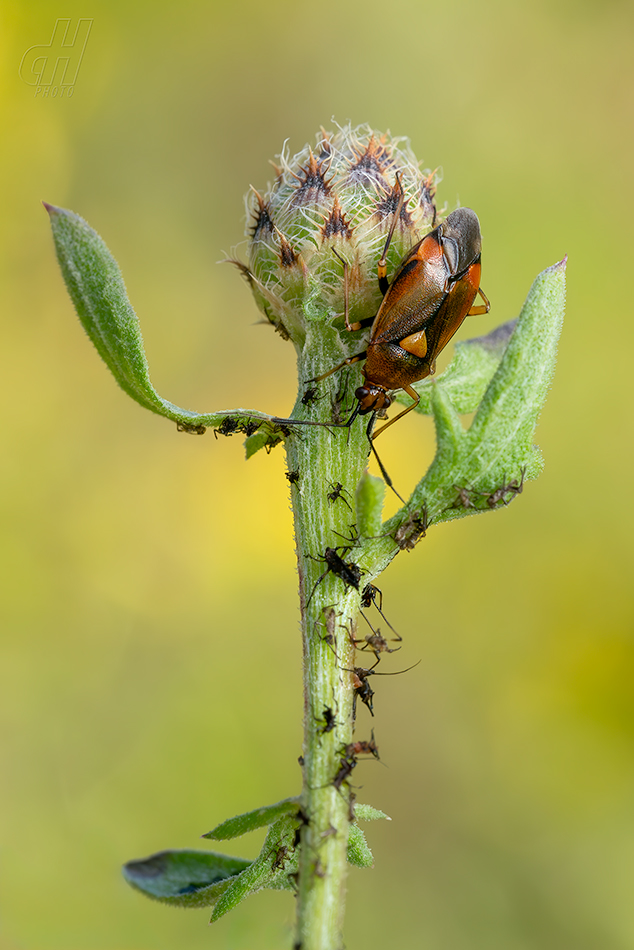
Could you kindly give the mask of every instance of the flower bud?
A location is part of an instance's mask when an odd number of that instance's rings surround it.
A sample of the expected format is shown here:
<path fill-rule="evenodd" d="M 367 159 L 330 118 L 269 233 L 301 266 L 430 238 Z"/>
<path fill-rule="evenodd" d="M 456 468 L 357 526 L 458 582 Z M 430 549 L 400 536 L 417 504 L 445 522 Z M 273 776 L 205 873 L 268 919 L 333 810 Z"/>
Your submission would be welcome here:
<path fill-rule="evenodd" d="M 275 167 L 276 179 L 263 195 L 252 189 L 246 197 L 248 216 L 249 266 L 240 265 L 251 284 L 258 306 L 278 331 L 301 348 L 308 325 L 314 321 L 331 321 L 344 313 L 344 263 L 348 270 L 349 315 L 351 324 L 375 316 L 382 299 L 377 279 L 377 262 L 382 257 L 388 233 L 398 213 L 386 263 L 389 278 L 406 252 L 438 223 L 434 198 L 439 175 L 421 171 L 407 140 L 379 133 L 364 125 L 353 129 L 349 126 L 318 134 L 314 148 L 307 146 L 291 159 L 284 148 Z M 402 189 L 404 199 L 398 212 Z"/>

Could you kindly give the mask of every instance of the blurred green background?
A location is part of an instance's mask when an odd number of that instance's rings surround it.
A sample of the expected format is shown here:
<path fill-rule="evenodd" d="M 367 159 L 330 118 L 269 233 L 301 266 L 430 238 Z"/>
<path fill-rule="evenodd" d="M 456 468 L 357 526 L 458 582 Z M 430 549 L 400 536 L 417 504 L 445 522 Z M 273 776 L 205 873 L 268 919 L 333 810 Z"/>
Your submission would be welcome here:
<path fill-rule="evenodd" d="M 265 186 L 285 138 L 295 152 L 333 117 L 408 136 L 425 167 L 445 169 L 439 202 L 476 208 L 484 235 L 483 287 L 494 306 L 462 335 L 476 335 L 516 314 L 536 273 L 569 253 L 568 311 L 557 375 L 537 434 L 547 468 L 508 511 L 434 529 L 412 555 L 402 554 L 380 581 L 389 618 L 406 639 L 399 659 L 422 663 L 406 677 L 378 683 L 374 726 L 383 761 L 358 767 L 359 798 L 385 810 L 394 821 L 369 827 L 377 868 L 350 872 L 347 950 L 396 946 L 440 950 L 621 950 L 634 946 L 634 650 L 632 635 L 631 259 L 634 9 L 629 2 L 408 0 L 325 3 L 233 3 L 6 2 L 0 14 L 2 412 L 2 566 L 0 947 L 4 950 L 168 950 L 178 947 L 260 950 L 290 946 L 294 906 L 288 894 L 261 893 L 209 930 L 206 911 L 182 912 L 151 903 L 127 888 L 118 874 L 120 862 L 168 847 L 197 847 L 199 835 L 229 815 L 293 794 L 300 788 L 301 680 L 295 566 L 282 450 L 245 462 L 239 439 L 189 438 L 118 391 L 78 324 L 61 280 L 41 199 L 77 210 L 102 234 L 120 263 L 143 328 L 155 386 L 169 400 L 200 411 L 246 405 L 285 415 L 294 399 L 294 353 L 260 319 L 238 272 L 215 263 L 243 241 L 245 190 Z M 72 99 L 39 99 L 17 73 L 25 49 L 49 42 L 56 17 L 95 18 Z M 434 452 L 431 422 L 411 416 L 386 437 L 382 455 L 402 492 L 409 489 Z M 244 839 L 232 852 L 254 856 L 260 841 Z"/>

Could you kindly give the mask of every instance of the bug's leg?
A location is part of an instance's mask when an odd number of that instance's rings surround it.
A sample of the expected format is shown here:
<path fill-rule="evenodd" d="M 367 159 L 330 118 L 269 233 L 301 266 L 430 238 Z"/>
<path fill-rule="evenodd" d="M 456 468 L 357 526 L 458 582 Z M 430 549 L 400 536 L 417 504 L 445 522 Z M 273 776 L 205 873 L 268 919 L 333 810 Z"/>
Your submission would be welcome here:
<path fill-rule="evenodd" d="M 389 283 L 387 279 L 387 255 L 394 231 L 402 210 L 405 198 L 405 195 L 398 171 L 396 174 L 396 184 L 400 193 L 397 208 L 396 208 L 381 258 L 377 264 L 378 279 L 380 291 L 384 297 L 389 287 Z"/>
<path fill-rule="evenodd" d="M 306 608 L 308 608 L 317 587 L 323 580 L 329 572 L 330 568 L 323 572 L 316 582 L 306 604 Z"/>
<path fill-rule="evenodd" d="M 372 439 L 375 439 L 390 426 L 399 419 L 412 410 L 420 403 L 420 395 L 410 386 L 402 386 L 403 390 L 414 399 L 414 402 L 399 413 L 395 417 L 391 419 L 376 432 L 372 435 Z"/>
<path fill-rule="evenodd" d="M 383 597 L 382 592 L 377 586 L 375 589 L 378 593 L 380 602 L 378 605 L 375 598 L 373 602 L 374 605 L 384 620 L 390 628 L 396 635 L 397 640 L 400 641 L 403 639 L 394 628 L 389 621 L 383 612 L 382 608 L 383 604 Z"/>
<path fill-rule="evenodd" d="M 333 253 L 343 265 L 344 271 L 344 314 L 346 329 L 351 332 L 357 331 L 365 327 L 371 326 L 374 321 L 374 316 L 351 324 L 349 320 L 349 263 L 332 247 Z"/>
<path fill-rule="evenodd" d="M 472 306 L 472 307 L 467 314 L 467 316 L 478 315 L 482 315 L 488 313 L 490 309 L 490 302 L 482 290 L 479 287 L 478 291 L 478 295 L 485 301 L 484 305 Z"/>
<path fill-rule="evenodd" d="M 304 381 L 308 383 L 313 382 L 319 382 L 323 380 L 346 366 L 349 366 L 366 358 L 367 351 L 348 358 L 327 372 L 317 377 Z"/>
<path fill-rule="evenodd" d="M 404 504 L 405 501 L 396 490 L 393 485 L 393 483 L 378 454 L 374 446 L 373 441 L 372 428 L 374 424 L 376 413 L 372 413 L 370 420 L 366 429 L 366 433 L 371 451 L 374 455 L 384 480 L 388 486 L 397 496 Z"/>

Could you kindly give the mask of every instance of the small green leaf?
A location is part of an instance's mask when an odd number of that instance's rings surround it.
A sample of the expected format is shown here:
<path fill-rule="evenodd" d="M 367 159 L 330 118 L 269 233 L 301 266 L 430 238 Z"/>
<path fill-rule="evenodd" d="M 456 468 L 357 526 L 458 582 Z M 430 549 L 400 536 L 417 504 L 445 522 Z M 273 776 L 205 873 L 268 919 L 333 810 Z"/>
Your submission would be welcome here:
<path fill-rule="evenodd" d="M 363 831 L 354 823 L 350 825 L 347 853 L 347 858 L 349 863 L 361 868 L 367 868 L 374 866 L 374 858 L 365 838 Z"/>
<path fill-rule="evenodd" d="M 261 412 L 242 409 L 201 414 L 179 408 L 158 395 L 151 383 L 143 341 L 137 317 L 130 303 L 118 264 L 100 236 L 76 213 L 44 203 L 50 218 L 57 255 L 66 286 L 82 325 L 120 387 L 142 406 L 179 424 L 184 431 L 200 432 L 200 427 L 220 426 L 225 417 L 239 417 L 243 423 L 267 422 L 271 417 Z"/>
<path fill-rule="evenodd" d="M 487 335 L 456 343 L 454 357 L 445 371 L 436 379 L 430 377 L 414 385 L 421 398 L 415 411 L 425 414 L 432 414 L 433 389 L 436 383 L 441 384 L 457 413 L 464 414 L 474 412 L 480 403 L 489 383 L 497 369 L 517 323 L 517 318 L 497 327 Z M 403 404 L 411 404 L 411 399 L 403 391 L 399 391 L 395 398 Z"/>
<path fill-rule="evenodd" d="M 226 840 L 241 836 L 249 832 L 271 824 L 281 817 L 287 815 L 296 815 L 299 804 L 299 798 L 289 798 L 269 806 L 264 806 L 249 812 L 231 818 L 223 822 L 201 837 L 217 840 Z"/>
<path fill-rule="evenodd" d="M 356 803 L 354 807 L 355 820 L 373 821 L 374 820 L 384 819 L 390 821 L 392 820 L 387 814 L 380 810 L 376 809 L 372 806 L 365 804 Z"/>
<path fill-rule="evenodd" d="M 123 868 L 123 874 L 128 883 L 152 899 L 182 907 L 200 907 L 214 904 L 233 879 L 250 867 L 251 861 L 216 853 L 188 850 L 162 851 L 147 858 L 128 862 Z"/>
<path fill-rule="evenodd" d="M 189 850 L 160 852 L 147 858 L 127 863 L 123 869 L 124 878 L 136 889 L 153 899 L 169 904 L 187 908 L 191 907 L 214 906 L 212 922 L 224 915 L 250 894 L 265 888 L 292 891 L 296 889 L 295 877 L 298 867 L 298 859 L 294 844 L 297 822 L 295 816 L 297 805 L 295 801 L 292 816 L 285 815 L 272 823 L 258 858 L 252 861 L 216 853 Z"/>
<path fill-rule="evenodd" d="M 531 288 L 513 333 L 504 348 L 502 358 L 486 389 L 469 428 L 465 431 L 460 422 L 457 409 L 441 379 L 431 386 L 431 404 L 437 431 L 437 453 L 427 473 L 416 488 L 408 504 L 383 527 L 390 534 L 409 517 L 424 510 L 430 525 L 507 505 L 522 490 L 524 479 L 536 478 L 541 470 L 541 455 L 533 443 L 533 436 L 554 370 L 565 305 L 565 260 L 539 274 Z"/>
<path fill-rule="evenodd" d="M 293 875 L 297 872 L 297 856 L 292 846 L 296 824 L 286 817 L 276 822 L 270 828 L 259 856 L 252 864 L 230 882 L 215 905 L 209 922 L 214 922 L 234 908 L 249 895 L 265 888 L 288 890 L 295 890 Z"/>
<path fill-rule="evenodd" d="M 269 432 L 259 431 L 245 440 L 246 458 L 248 460 L 267 444 L 270 438 Z"/>

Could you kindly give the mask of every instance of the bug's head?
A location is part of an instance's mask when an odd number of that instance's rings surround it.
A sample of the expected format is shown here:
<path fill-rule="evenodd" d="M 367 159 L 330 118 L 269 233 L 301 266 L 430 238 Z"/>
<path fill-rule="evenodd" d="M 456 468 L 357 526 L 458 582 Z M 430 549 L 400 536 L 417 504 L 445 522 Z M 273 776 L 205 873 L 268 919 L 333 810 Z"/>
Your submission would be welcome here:
<path fill-rule="evenodd" d="M 362 415 L 371 412 L 386 409 L 391 405 L 392 400 L 385 390 L 377 386 L 366 385 L 358 387 L 355 392 L 355 396 L 359 404 L 358 412 Z"/>

